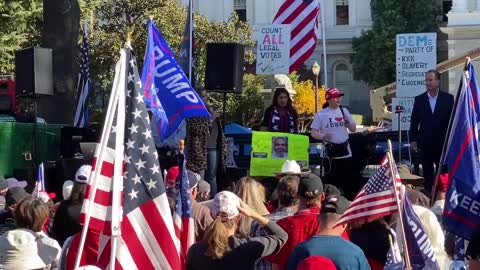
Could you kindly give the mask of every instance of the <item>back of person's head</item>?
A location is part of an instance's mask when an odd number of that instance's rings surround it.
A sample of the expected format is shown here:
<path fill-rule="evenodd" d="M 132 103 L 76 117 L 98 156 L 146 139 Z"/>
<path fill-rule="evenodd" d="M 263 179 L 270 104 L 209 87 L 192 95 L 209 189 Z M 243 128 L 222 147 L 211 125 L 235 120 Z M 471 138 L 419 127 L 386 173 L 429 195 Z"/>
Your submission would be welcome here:
<path fill-rule="evenodd" d="M 69 201 L 76 202 L 83 202 L 84 197 L 86 192 L 88 180 L 89 180 L 92 169 L 93 168 L 89 165 L 82 165 L 78 170 L 76 173 L 75 177 L 75 181 L 69 198 Z"/>
<path fill-rule="evenodd" d="M 223 191 L 216 194 L 214 198 L 212 209 L 211 209 L 214 220 L 209 226 L 204 236 L 204 240 L 207 245 L 206 255 L 214 259 L 222 258 L 228 250 L 228 238 L 233 235 L 239 215 L 238 207 L 240 204 L 240 198 L 233 193 L 228 191 Z"/>
<path fill-rule="evenodd" d="M 235 187 L 235 194 L 245 203 L 257 212 L 263 215 L 269 214 L 269 212 L 265 205 L 265 199 L 266 199 L 264 186 L 254 179 L 250 177 L 244 177 L 240 179 Z M 237 231 L 238 236 L 242 237 L 246 237 L 250 235 L 251 224 L 253 220 L 250 218 L 245 216 L 241 216 L 238 226 Z"/>
<path fill-rule="evenodd" d="M 47 205 L 40 199 L 36 199 L 29 197 L 19 202 L 16 206 L 14 212 L 14 216 L 16 223 L 18 227 L 31 230 L 35 232 L 41 231 L 44 224 L 49 216 L 50 211 Z"/>
<path fill-rule="evenodd" d="M 299 178 L 296 176 L 292 175 L 289 175 L 285 176 L 280 179 L 276 189 L 279 201 L 281 206 L 287 207 L 299 204 L 298 193 Z"/>
<path fill-rule="evenodd" d="M 17 203 L 26 198 L 32 196 L 26 192 L 23 188 L 19 187 L 12 187 L 14 188 L 9 188 L 7 192 L 5 197 L 6 207 L 9 211 L 13 211 Z"/>
<path fill-rule="evenodd" d="M 329 195 L 325 200 L 322 205 L 322 207 L 318 219 L 321 232 L 326 230 L 330 231 L 335 230 L 340 236 L 344 231 L 347 225 L 338 226 L 334 226 L 340 218 L 346 211 L 351 203 L 345 197 L 338 195 Z"/>
<path fill-rule="evenodd" d="M 323 188 L 323 184 L 321 180 L 317 175 L 311 173 L 301 177 L 299 182 L 298 191 L 298 196 L 304 208 L 305 207 L 321 207 L 321 202 L 324 198 Z"/>

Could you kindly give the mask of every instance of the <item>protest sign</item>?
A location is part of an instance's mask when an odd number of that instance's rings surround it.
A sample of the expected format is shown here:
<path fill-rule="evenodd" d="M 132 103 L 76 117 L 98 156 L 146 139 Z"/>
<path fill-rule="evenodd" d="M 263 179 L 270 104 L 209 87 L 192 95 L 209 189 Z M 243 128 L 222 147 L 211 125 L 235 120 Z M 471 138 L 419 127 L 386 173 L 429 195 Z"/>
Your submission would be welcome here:
<path fill-rule="evenodd" d="M 269 24 L 267 25 L 257 25 L 255 30 L 256 34 L 255 34 L 257 42 L 256 61 L 256 74 L 289 74 L 290 46 L 290 25 L 282 24 Z"/>
<path fill-rule="evenodd" d="M 395 109 L 398 105 L 399 106 L 403 107 L 403 111 L 400 115 L 401 130 L 409 130 L 410 127 L 411 117 L 412 112 L 414 103 L 414 98 L 392 98 L 392 130 L 394 131 L 398 131 L 398 121 L 399 123 L 398 115 L 399 114 L 395 113 Z"/>
<path fill-rule="evenodd" d="M 295 160 L 303 168 L 307 168 L 309 159 L 309 140 L 308 136 L 285 133 L 263 132 L 253 132 L 252 137 L 252 147 L 250 167 L 250 176 L 271 176 L 280 171 L 285 160 Z"/>
<path fill-rule="evenodd" d="M 425 73 L 429 70 L 436 68 L 437 60 L 436 54 L 437 52 L 437 33 L 413 33 L 411 34 L 398 34 L 396 40 L 396 79 L 396 88 L 397 86 L 396 95 L 398 97 L 414 97 L 426 91 L 425 84 Z"/>

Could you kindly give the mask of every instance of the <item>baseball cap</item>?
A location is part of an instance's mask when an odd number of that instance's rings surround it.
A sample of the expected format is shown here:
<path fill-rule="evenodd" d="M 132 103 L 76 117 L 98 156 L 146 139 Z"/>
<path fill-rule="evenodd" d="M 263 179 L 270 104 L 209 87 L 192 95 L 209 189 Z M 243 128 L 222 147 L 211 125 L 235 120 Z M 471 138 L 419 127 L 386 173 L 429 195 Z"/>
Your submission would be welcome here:
<path fill-rule="evenodd" d="M 240 198 L 235 194 L 229 191 L 223 191 L 216 194 L 213 201 L 212 213 L 214 217 L 218 216 L 223 218 L 232 219 L 238 216 L 239 214 L 238 206 L 240 205 Z"/>
<path fill-rule="evenodd" d="M 71 194 L 73 187 L 74 182 L 70 180 L 66 180 L 63 185 L 62 188 L 62 195 L 64 200 L 68 200 Z"/>
<path fill-rule="evenodd" d="M 203 180 L 200 180 L 198 184 L 199 190 L 199 192 L 210 192 L 210 184 L 206 181 L 202 179 Z"/>
<path fill-rule="evenodd" d="M 30 196 L 23 188 L 19 187 L 12 187 L 14 188 L 9 188 L 6 194 L 6 202 L 10 204 L 12 204 L 20 202 L 21 200 Z"/>
<path fill-rule="evenodd" d="M 173 187 L 175 186 L 176 180 L 179 174 L 179 166 L 174 166 L 170 168 L 169 168 L 166 175 L 166 182 L 168 186 Z"/>
<path fill-rule="evenodd" d="M 27 186 L 27 182 L 25 181 L 20 181 L 15 178 L 12 177 L 7 179 L 6 180 L 8 184 L 8 188 L 18 187 L 25 188 Z"/>
<path fill-rule="evenodd" d="M 315 198 L 321 196 L 323 193 L 323 184 L 321 178 L 316 175 L 311 173 L 307 175 L 300 178 L 299 186 L 298 189 L 298 193 L 301 197 L 308 198 Z"/>
<path fill-rule="evenodd" d="M 337 98 L 341 96 L 344 96 L 344 94 L 340 92 L 337 88 L 333 87 L 328 89 L 327 90 L 325 94 L 325 99 L 328 100 L 332 98 Z"/>
<path fill-rule="evenodd" d="M 201 180 L 201 176 L 193 171 L 187 170 L 187 175 L 189 182 L 189 189 L 192 189 L 197 186 L 200 180 Z"/>
<path fill-rule="evenodd" d="M 350 204 L 350 200 L 349 202 L 345 197 L 337 195 L 331 195 L 326 198 L 322 205 L 322 207 L 321 212 L 326 213 L 333 213 L 341 215 L 345 213 L 348 208 Z"/>
<path fill-rule="evenodd" d="M 85 184 L 87 183 L 90 176 L 91 170 L 92 172 L 92 167 L 89 165 L 82 165 L 78 170 L 76 173 L 75 178 L 75 180 L 76 182 Z"/>

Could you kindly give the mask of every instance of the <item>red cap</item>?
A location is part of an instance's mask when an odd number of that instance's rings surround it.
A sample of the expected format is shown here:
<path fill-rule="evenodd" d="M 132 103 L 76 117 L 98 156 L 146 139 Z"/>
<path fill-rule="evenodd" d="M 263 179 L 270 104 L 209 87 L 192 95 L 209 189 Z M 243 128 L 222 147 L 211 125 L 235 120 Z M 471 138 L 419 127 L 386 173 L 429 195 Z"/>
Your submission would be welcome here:
<path fill-rule="evenodd" d="M 445 174 L 440 174 L 439 178 L 438 183 L 437 191 L 440 192 L 446 193 L 448 185 L 448 177 L 449 179 L 448 173 L 443 173 Z"/>
<path fill-rule="evenodd" d="M 166 181 L 167 185 L 171 187 L 175 186 L 176 180 L 179 174 L 179 167 L 177 166 L 175 166 L 168 169 L 166 176 Z"/>
<path fill-rule="evenodd" d="M 301 263 L 297 266 L 297 270 L 311 270 L 315 269 L 330 270 L 335 270 L 337 269 L 334 263 L 329 259 L 325 257 L 319 256 L 311 256 L 300 262 Z"/>
<path fill-rule="evenodd" d="M 338 90 L 338 89 L 333 87 L 328 89 L 327 90 L 325 94 L 325 99 L 328 100 L 332 98 L 337 98 L 341 96 L 343 96 L 345 95 Z"/>

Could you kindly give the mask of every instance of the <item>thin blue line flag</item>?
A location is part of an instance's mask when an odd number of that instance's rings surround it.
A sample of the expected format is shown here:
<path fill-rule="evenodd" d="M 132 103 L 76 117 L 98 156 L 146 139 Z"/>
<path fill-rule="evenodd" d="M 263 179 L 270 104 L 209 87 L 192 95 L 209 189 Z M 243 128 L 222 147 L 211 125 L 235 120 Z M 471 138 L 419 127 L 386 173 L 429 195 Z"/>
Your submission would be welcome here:
<path fill-rule="evenodd" d="M 480 224 L 480 174 L 479 137 L 480 115 L 479 88 L 476 81 L 474 69 L 472 64 L 469 61 L 462 76 L 452 119 L 450 125 L 450 131 L 447 142 L 444 163 L 447 164 L 449 172 L 449 185 L 447 191 L 443 219 L 443 224 L 445 229 L 453 233 L 466 239 L 470 239 L 471 235 L 476 224 Z"/>
<path fill-rule="evenodd" d="M 197 93 L 192 87 L 187 77 L 175 59 L 174 55 L 167 43 L 160 33 L 151 19 L 148 25 L 148 36 L 147 45 L 142 74 L 142 86 L 144 94 L 143 98 L 148 108 L 150 108 L 153 114 L 156 127 L 161 141 L 167 138 L 175 132 L 185 118 L 205 116 L 211 117 L 203 102 Z"/>

